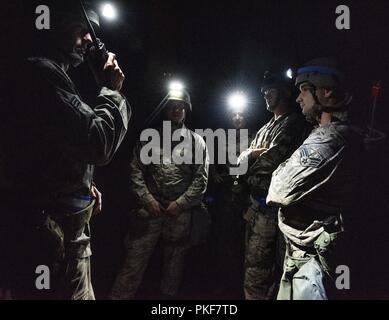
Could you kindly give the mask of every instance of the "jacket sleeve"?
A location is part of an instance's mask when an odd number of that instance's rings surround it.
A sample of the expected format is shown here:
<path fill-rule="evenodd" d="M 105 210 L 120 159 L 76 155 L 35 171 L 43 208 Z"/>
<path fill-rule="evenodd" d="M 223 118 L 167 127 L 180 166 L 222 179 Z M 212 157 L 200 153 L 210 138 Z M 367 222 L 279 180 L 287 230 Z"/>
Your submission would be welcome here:
<path fill-rule="evenodd" d="M 131 114 L 131 108 L 123 95 L 117 91 L 111 90 L 105 87 L 101 88 L 100 92 L 92 105 L 89 105 L 82 101 L 70 79 L 67 80 L 66 77 L 53 67 L 46 63 L 38 66 L 38 71 L 40 75 L 42 86 L 42 106 L 50 106 L 41 111 L 47 126 L 48 134 L 51 138 L 53 143 L 57 143 L 69 154 L 76 159 L 83 162 L 94 165 L 105 165 L 110 161 L 123 139 L 127 130 L 129 121 Z"/>
<path fill-rule="evenodd" d="M 249 168 L 249 175 L 248 182 L 251 189 L 265 191 L 269 188 L 272 173 L 281 163 L 287 159 L 290 155 L 298 146 L 298 144 L 302 142 L 301 137 L 300 130 L 294 126 L 284 125 L 279 130 L 268 149 L 259 156 Z"/>
<path fill-rule="evenodd" d="M 155 199 L 148 189 L 145 178 L 146 170 L 145 166 L 141 163 L 140 158 L 140 150 L 139 146 L 135 146 L 133 154 L 133 158 L 130 165 L 131 173 L 130 182 L 130 186 L 131 190 L 135 193 L 138 198 L 143 205 L 146 205 Z"/>
<path fill-rule="evenodd" d="M 183 195 L 180 196 L 176 201 L 179 207 L 185 210 L 200 204 L 207 187 L 209 166 L 209 157 L 207 148 L 205 143 L 203 139 L 196 137 L 196 143 L 195 147 L 197 152 L 202 152 L 203 156 L 203 160 L 201 164 L 193 164 L 193 179 L 191 184 Z"/>
<path fill-rule="evenodd" d="M 248 149 L 247 149 L 240 154 L 237 161 L 238 164 L 243 163 L 245 162 L 249 164 L 250 156 L 252 152 L 256 147 L 257 141 L 262 129 L 256 134 L 256 135 L 254 139 L 251 143 Z"/>
<path fill-rule="evenodd" d="M 325 185 L 331 181 L 341 162 L 345 151 L 345 146 L 340 144 L 336 145 L 329 140 L 320 142 L 320 144 L 310 143 L 305 143 L 297 149 L 287 161 L 283 163 L 274 171 L 268 193 L 267 200 L 267 205 L 286 206 L 292 205 L 307 197 L 314 191 L 320 187 Z"/>

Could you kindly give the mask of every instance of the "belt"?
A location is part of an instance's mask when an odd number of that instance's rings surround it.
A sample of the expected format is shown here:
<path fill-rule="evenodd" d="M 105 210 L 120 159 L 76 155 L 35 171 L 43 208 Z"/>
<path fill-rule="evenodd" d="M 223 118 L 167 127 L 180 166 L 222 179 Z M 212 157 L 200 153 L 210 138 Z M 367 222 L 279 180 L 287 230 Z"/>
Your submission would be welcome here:
<path fill-rule="evenodd" d="M 92 200 L 90 204 L 85 208 L 76 212 L 64 214 L 60 213 L 50 212 L 50 211 L 45 213 L 51 217 L 61 225 L 62 225 L 66 233 L 69 235 L 69 239 L 75 239 L 81 236 L 84 231 L 85 226 L 89 224 L 90 219 L 92 215 L 95 203 L 95 200 Z"/>

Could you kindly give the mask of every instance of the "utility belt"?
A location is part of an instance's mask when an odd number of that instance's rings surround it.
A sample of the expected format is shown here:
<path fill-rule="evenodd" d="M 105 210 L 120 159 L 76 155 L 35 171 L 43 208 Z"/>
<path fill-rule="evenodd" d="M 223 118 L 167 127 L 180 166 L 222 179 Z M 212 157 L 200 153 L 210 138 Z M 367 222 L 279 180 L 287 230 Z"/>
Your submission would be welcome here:
<path fill-rule="evenodd" d="M 17 202 L 0 203 L 0 210 L 3 214 L 4 218 L 11 224 L 20 223 L 27 227 L 36 227 L 43 223 L 48 215 L 59 221 L 68 221 L 72 225 L 84 224 L 89 222 L 95 202 L 92 198 L 82 209 L 78 208 L 80 210 L 72 210 L 66 206 L 59 205 L 44 205 L 31 203 Z"/>
<path fill-rule="evenodd" d="M 320 235 L 312 244 L 312 246 L 302 246 L 290 239 L 289 240 L 290 244 L 294 247 L 311 255 L 315 255 L 318 253 L 317 250 L 324 247 L 328 246 L 336 237 L 341 231 L 337 232 L 333 232 L 331 233 L 325 230 L 320 234 Z"/>
<path fill-rule="evenodd" d="M 323 228 L 326 232 L 330 233 L 334 233 L 342 231 L 342 220 L 341 215 L 336 215 L 338 216 L 329 216 L 323 219 L 320 219 L 323 223 Z M 302 225 L 300 221 L 294 221 L 291 219 L 285 219 L 284 222 L 285 223 L 290 226 L 294 228 L 304 230 L 309 227 L 313 220 L 319 220 L 319 219 L 312 219 L 311 217 L 311 222 L 308 224 L 304 223 Z"/>
<path fill-rule="evenodd" d="M 338 239 L 341 235 L 343 231 L 334 232 L 330 233 L 324 230 L 320 234 L 317 238 L 313 241 L 312 246 L 300 246 L 295 242 L 289 239 L 286 243 L 286 255 L 289 260 L 289 267 L 291 267 L 291 260 L 293 263 L 299 270 L 305 263 L 314 258 L 320 265 L 322 270 L 331 278 L 332 278 L 334 270 L 333 259 L 331 256 L 336 245 Z M 293 252 L 297 250 L 304 253 L 304 257 L 295 257 Z"/>
<path fill-rule="evenodd" d="M 336 220 L 342 221 L 340 209 L 336 208 L 330 208 L 332 209 L 321 207 L 322 208 L 312 206 L 300 205 L 286 207 L 281 209 L 284 223 L 293 228 L 301 230 L 305 230 L 307 228 L 311 225 L 313 221 L 322 221 L 324 225 L 323 226 L 330 232 L 337 232 L 336 225 Z"/>
<path fill-rule="evenodd" d="M 59 271 L 60 266 L 64 259 L 82 258 L 86 258 L 91 255 L 90 242 L 90 235 L 89 224 L 95 203 L 94 199 L 88 206 L 81 210 L 64 214 L 53 208 L 47 208 L 43 209 L 43 206 L 38 206 L 16 205 L 14 207 L 8 206 L 5 208 L 7 213 L 5 224 L 7 237 L 13 236 L 21 231 L 25 236 L 21 241 L 28 250 L 40 250 L 44 264 L 51 265 L 54 273 Z M 14 247 L 9 237 L 9 246 Z"/>
<path fill-rule="evenodd" d="M 327 216 L 327 218 L 320 220 L 312 220 L 309 226 L 302 228 L 297 228 L 290 223 L 290 220 L 283 215 L 283 209 L 280 209 L 278 224 L 280 229 L 292 245 L 297 248 L 308 253 L 315 253 L 318 239 L 320 243 L 319 246 L 327 244 L 325 242 L 331 242 L 331 237 L 335 237 L 339 234 L 344 231 L 341 214 L 337 215 Z M 322 244 L 320 239 L 323 239 L 324 235 L 327 235 Z"/>

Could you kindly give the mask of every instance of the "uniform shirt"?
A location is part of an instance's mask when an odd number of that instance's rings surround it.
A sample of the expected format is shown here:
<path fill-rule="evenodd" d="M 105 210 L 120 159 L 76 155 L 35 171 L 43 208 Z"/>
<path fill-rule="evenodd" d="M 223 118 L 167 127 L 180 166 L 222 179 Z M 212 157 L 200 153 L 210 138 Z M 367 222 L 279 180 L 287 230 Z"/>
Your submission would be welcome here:
<path fill-rule="evenodd" d="M 248 150 L 245 151 L 240 157 L 240 161 L 249 161 L 248 179 L 247 179 L 251 194 L 254 196 L 266 196 L 273 171 L 284 161 L 288 158 L 307 136 L 309 131 L 309 125 L 299 113 L 295 112 L 289 112 L 277 118 L 274 117 L 258 131 Z M 250 159 L 250 154 L 253 149 L 259 149 L 262 148 L 269 149 L 263 153 L 254 161 Z"/>
<path fill-rule="evenodd" d="M 267 204 L 285 207 L 281 210 L 283 223 L 288 224 L 288 219 L 301 224 L 301 228 L 309 226 L 316 220 L 322 221 L 327 217 L 341 214 L 343 209 L 347 207 L 352 198 L 353 190 L 358 170 L 358 155 L 353 157 L 353 153 L 362 146 L 360 136 L 346 122 L 337 120 L 328 124 L 315 128 L 306 140 L 292 155 L 289 159 L 280 165 L 273 175 L 267 198 Z"/>
<path fill-rule="evenodd" d="M 206 145 L 202 137 L 183 126 L 180 130 L 180 134 L 183 140 L 191 143 L 183 145 L 176 141 L 171 141 L 171 149 L 167 150 L 163 150 L 163 146 L 153 146 L 152 151 L 159 159 L 160 163 L 144 164 L 140 156 L 142 147 L 146 146 L 147 142 L 140 142 L 134 150 L 134 156 L 131 165 L 131 188 L 135 193 L 143 205 L 147 204 L 153 200 L 162 201 L 176 201 L 179 206 L 183 209 L 189 209 L 201 203 L 202 198 L 207 186 L 209 161 Z M 188 164 L 184 163 L 180 164 L 173 163 L 170 159 L 165 159 L 167 154 L 172 154 L 175 152 L 182 155 L 186 152 L 195 152 L 201 156 L 201 163 L 197 164 L 196 163 Z M 159 136 L 163 138 L 163 130 L 159 128 Z"/>
<path fill-rule="evenodd" d="M 1 130 L 0 188 L 1 196 L 15 203 L 23 202 L 27 205 L 35 204 L 39 206 L 69 201 L 71 205 L 79 206 L 74 202 L 75 197 L 83 201 L 90 195 L 94 165 L 105 165 L 110 161 L 125 135 L 131 113 L 129 104 L 119 92 L 102 87 L 94 103 L 90 105 L 83 102 L 72 81 L 64 70 L 51 58 L 29 58 L 23 66 L 23 72 L 20 83 L 16 84 L 10 93 L 11 107 L 3 112 L 4 125 Z"/>

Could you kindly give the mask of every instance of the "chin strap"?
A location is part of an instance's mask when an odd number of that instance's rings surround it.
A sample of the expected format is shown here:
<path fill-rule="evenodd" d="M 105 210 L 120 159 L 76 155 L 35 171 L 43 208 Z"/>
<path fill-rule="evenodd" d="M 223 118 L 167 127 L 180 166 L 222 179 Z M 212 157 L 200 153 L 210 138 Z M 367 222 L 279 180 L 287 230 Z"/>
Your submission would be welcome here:
<path fill-rule="evenodd" d="M 342 112 L 346 111 L 353 98 L 349 93 L 346 93 L 345 98 L 343 99 L 335 105 L 333 106 L 322 106 L 322 111 L 324 112 L 331 113 L 338 112 Z"/>
<path fill-rule="evenodd" d="M 320 103 L 318 98 L 316 94 L 316 89 L 318 89 L 314 86 L 309 87 L 309 89 L 314 99 L 315 103 L 319 108 L 318 109 L 322 112 L 331 113 L 338 112 L 342 112 L 346 111 L 353 98 L 349 93 L 345 93 L 345 98 L 340 101 L 335 105 L 331 106 L 325 106 Z"/>

